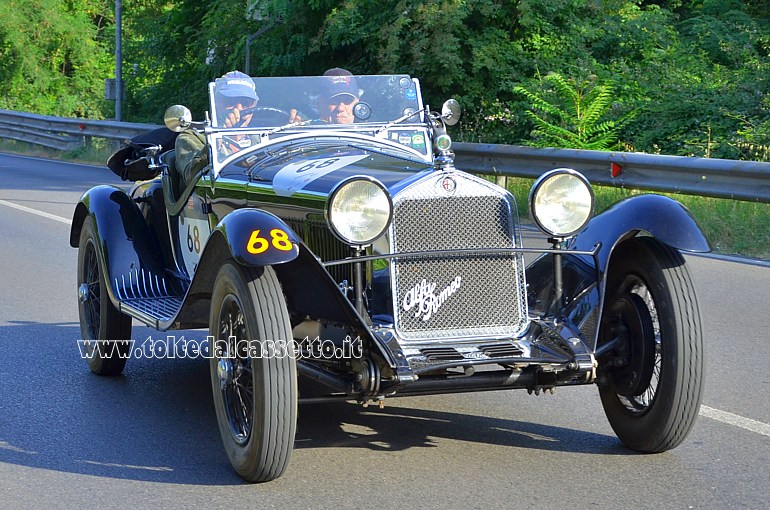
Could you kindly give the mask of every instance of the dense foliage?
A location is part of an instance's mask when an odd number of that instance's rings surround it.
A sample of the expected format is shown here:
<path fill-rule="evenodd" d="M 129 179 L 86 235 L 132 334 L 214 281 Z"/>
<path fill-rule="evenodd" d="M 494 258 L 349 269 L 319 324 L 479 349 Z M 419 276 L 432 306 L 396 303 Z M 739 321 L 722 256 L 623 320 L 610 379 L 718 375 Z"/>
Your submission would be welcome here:
<path fill-rule="evenodd" d="M 110 60 L 114 40 L 113 23 L 107 19 L 111 2 L 101 0 L 0 0 L 0 86 L 3 92 L 0 96 L 0 108 L 63 116 L 88 117 L 100 118 L 110 105 L 104 99 L 104 78 L 108 77 L 114 58 Z"/>
<path fill-rule="evenodd" d="M 204 113 L 206 81 L 236 67 L 244 71 L 247 41 L 251 41 L 250 72 L 255 75 L 319 74 L 328 67 L 343 66 L 359 73 L 405 72 L 421 78 L 427 103 L 437 106 L 450 95 L 461 101 L 465 112 L 455 136 L 465 140 L 495 143 L 548 143 L 575 147 L 575 141 L 548 139 L 536 118 L 543 120 L 555 131 L 576 127 L 577 118 L 544 117 L 531 100 L 559 108 L 569 91 L 548 76 L 561 76 L 578 96 L 588 82 L 602 94 L 601 115 L 593 119 L 595 128 L 603 125 L 625 149 L 670 154 L 770 160 L 770 0 L 427 0 L 123 0 L 124 68 L 128 96 L 123 108 L 125 120 L 157 123 L 166 105 L 180 102 L 189 105 L 197 117 Z M 104 79 L 114 75 L 114 2 L 110 0 L 1 0 L 4 12 L 0 19 L 0 107 L 66 116 L 111 117 L 112 105 L 104 99 Z"/>

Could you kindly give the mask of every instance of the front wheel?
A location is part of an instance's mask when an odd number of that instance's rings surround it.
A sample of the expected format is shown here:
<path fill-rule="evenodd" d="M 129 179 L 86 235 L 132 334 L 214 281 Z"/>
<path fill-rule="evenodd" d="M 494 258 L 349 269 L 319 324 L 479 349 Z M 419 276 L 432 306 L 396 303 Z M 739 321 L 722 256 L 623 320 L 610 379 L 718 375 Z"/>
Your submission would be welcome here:
<path fill-rule="evenodd" d="M 662 452 L 677 446 L 683 441 L 693 426 L 699 412 L 704 380 L 704 355 L 700 316 L 694 288 L 684 260 L 679 252 L 651 237 L 640 237 L 626 241 L 617 247 L 610 262 L 598 351 L 603 353 L 599 360 L 599 390 L 604 410 L 613 429 L 623 443 L 633 450 L 648 453 Z"/>
<path fill-rule="evenodd" d="M 296 362 L 291 345 L 292 333 L 287 308 L 280 284 L 272 268 L 250 268 L 227 263 L 220 269 L 214 285 L 210 318 L 210 333 L 214 342 L 210 367 L 213 396 L 219 429 L 227 455 L 236 472 L 247 482 L 262 482 L 272 480 L 280 476 L 288 464 L 294 441 L 297 412 L 297 381 Z"/>

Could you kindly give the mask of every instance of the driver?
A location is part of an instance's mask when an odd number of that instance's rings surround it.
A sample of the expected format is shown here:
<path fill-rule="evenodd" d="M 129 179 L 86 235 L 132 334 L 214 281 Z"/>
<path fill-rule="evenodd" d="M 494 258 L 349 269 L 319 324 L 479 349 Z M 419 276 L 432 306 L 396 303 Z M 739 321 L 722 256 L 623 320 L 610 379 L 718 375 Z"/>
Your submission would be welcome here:
<path fill-rule="evenodd" d="M 218 126 L 231 127 L 241 127 L 248 126 L 252 118 L 252 113 L 245 110 L 255 107 L 259 98 L 256 93 L 256 88 L 252 79 L 247 75 L 238 71 L 231 71 L 222 76 L 217 82 L 214 93 L 217 122 Z M 209 154 L 203 134 L 191 129 L 182 132 L 177 138 L 175 144 L 176 161 L 175 165 L 180 178 L 179 189 L 183 190 L 198 174 L 200 170 L 209 164 Z M 251 138 L 246 135 L 236 135 L 221 138 L 217 149 L 221 155 L 226 156 L 239 151 L 251 145 Z"/>
<path fill-rule="evenodd" d="M 215 89 L 215 105 L 217 112 L 218 127 L 243 127 L 248 125 L 252 117 L 252 113 L 240 114 L 245 110 L 255 107 L 259 98 L 256 93 L 256 88 L 252 79 L 247 75 L 238 71 L 231 71 L 218 80 Z"/>

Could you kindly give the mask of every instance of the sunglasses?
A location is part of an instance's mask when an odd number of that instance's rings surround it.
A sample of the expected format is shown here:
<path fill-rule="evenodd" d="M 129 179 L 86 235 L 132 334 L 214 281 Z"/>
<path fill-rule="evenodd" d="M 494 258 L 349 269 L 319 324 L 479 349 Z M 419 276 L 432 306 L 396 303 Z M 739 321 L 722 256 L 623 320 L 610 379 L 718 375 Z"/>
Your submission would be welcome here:
<path fill-rule="evenodd" d="M 341 103 L 349 106 L 358 99 L 354 97 L 347 95 L 339 96 L 333 98 L 329 98 L 327 102 L 330 106 L 333 105 L 337 105 Z"/>
<path fill-rule="evenodd" d="M 244 108 L 250 108 L 256 106 L 256 101 L 252 99 L 248 98 L 235 98 L 224 101 L 223 106 L 225 110 L 231 110 L 241 104 Z"/>

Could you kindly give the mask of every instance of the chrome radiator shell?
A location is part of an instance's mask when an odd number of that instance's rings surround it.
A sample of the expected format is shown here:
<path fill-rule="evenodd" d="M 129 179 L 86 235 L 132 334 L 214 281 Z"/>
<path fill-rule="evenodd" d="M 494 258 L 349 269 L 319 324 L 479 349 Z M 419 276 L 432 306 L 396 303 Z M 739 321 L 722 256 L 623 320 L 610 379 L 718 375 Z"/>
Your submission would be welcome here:
<path fill-rule="evenodd" d="M 402 341 L 420 343 L 514 337 L 522 333 L 528 324 L 523 254 L 483 254 L 440 256 L 399 257 L 393 260 L 390 273 L 396 333 Z M 392 254 L 431 250 L 509 248 L 522 247 L 515 200 L 510 193 L 478 177 L 454 170 L 448 170 L 434 173 L 408 186 L 393 197 L 394 218 L 388 234 Z"/>

